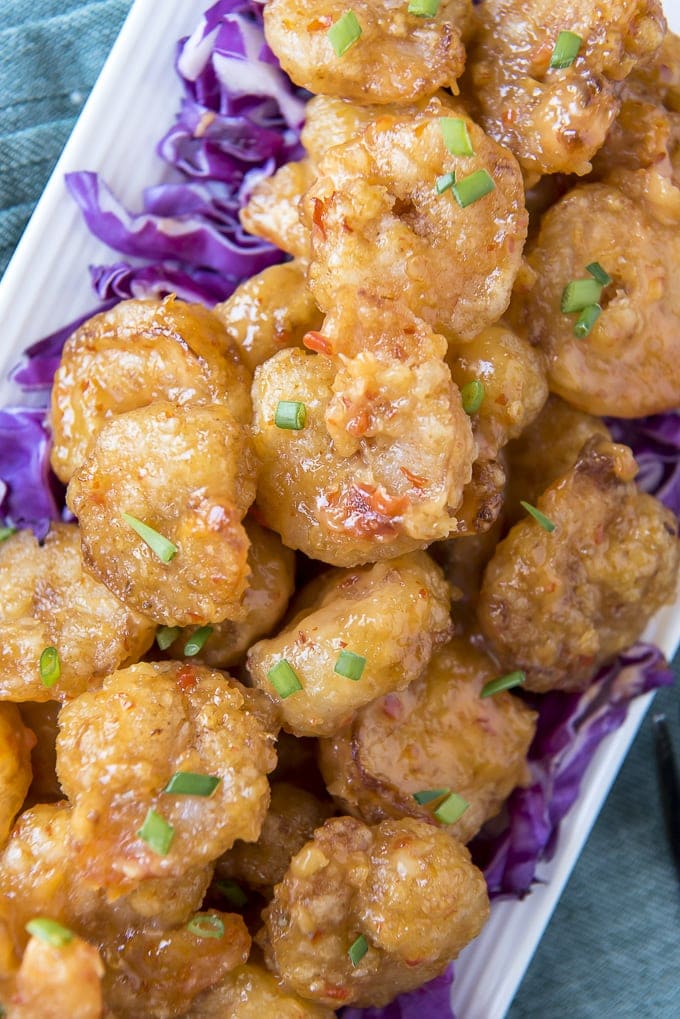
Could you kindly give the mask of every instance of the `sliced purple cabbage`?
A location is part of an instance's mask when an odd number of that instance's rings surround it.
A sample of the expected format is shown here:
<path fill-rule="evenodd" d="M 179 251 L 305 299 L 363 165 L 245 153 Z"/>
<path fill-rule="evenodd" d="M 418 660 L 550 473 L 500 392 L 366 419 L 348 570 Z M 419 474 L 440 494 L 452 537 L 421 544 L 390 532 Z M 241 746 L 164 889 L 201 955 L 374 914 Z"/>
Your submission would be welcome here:
<path fill-rule="evenodd" d="M 362 1009 L 350 1007 L 343 1009 L 340 1014 L 343 1019 L 456 1019 L 450 1002 L 451 989 L 454 978 L 454 965 L 449 965 L 443 974 L 417 989 L 401 995 L 387 1006 L 380 1008 L 373 1007 Z"/>
<path fill-rule="evenodd" d="M 0 509 L 5 525 L 12 526 L 18 529 L 31 528 L 39 539 L 44 538 L 51 521 L 60 518 L 63 504 L 63 491 L 49 473 L 49 454 L 50 436 L 45 426 L 45 412 L 39 408 L 10 407 L 0 410 Z"/>
<path fill-rule="evenodd" d="M 679 516 L 680 514 L 680 410 L 638 419 L 606 419 L 615 440 L 631 447 L 640 468 L 636 481 L 641 489 L 654 494 Z"/>
<path fill-rule="evenodd" d="M 586 692 L 572 694 L 556 692 L 527 699 L 539 713 L 537 731 L 529 753 L 529 765 L 533 781 L 525 788 L 515 790 L 508 800 L 503 814 L 488 825 L 471 844 L 474 859 L 484 871 L 491 895 L 523 896 L 529 891 L 540 861 L 550 859 L 554 851 L 560 823 L 578 797 L 583 776 L 602 740 L 624 722 L 630 700 L 644 693 L 673 683 L 673 675 L 660 651 L 649 645 L 638 643 L 615 659 L 613 663 L 601 671 Z"/>

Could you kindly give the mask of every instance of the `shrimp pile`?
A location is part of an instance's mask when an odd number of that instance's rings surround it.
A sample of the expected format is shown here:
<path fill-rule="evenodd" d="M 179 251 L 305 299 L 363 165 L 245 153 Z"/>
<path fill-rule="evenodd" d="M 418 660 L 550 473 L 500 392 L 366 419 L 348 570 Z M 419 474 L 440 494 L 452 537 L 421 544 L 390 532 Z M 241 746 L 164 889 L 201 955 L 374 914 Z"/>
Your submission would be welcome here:
<path fill-rule="evenodd" d="M 658 0 L 428 2 L 268 0 L 263 11 L 267 42 L 295 83 L 310 91 L 301 158 L 258 180 L 242 213 L 242 225 L 291 257 L 239 285 L 227 300 L 211 309 L 169 297 L 122 302 L 79 326 L 64 346 L 51 397 L 52 465 L 73 518 L 55 523 L 41 543 L 27 530 L 2 529 L 0 549 L 0 1006 L 11 1019 L 289 1019 L 330 1019 L 341 1006 L 378 1007 L 436 977 L 481 930 L 490 912 L 486 884 L 468 844 L 532 775 L 529 757 L 542 693 L 585 690 L 674 595 L 680 564 L 677 517 L 638 486 L 632 450 L 615 442 L 603 416 L 640 417 L 680 405 L 680 146 L 680 42 L 667 33 Z"/>

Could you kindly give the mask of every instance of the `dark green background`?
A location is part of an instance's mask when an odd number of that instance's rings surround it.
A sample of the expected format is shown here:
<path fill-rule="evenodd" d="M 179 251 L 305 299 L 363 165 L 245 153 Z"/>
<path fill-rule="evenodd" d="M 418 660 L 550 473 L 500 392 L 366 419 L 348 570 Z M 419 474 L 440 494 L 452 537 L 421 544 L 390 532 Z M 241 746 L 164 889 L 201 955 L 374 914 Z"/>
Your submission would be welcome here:
<path fill-rule="evenodd" d="M 680 1016 L 680 888 L 667 851 L 659 810 L 652 749 L 651 720 L 646 720 L 587 845 L 510 1012 L 510 1019 L 545 1019 L 568 1016 L 578 1019 L 645 1017 L 668 1019 Z M 128 0 L 88 2 L 81 0 L 0 0 L 0 272 L 4 269 L 129 8 Z M 653 710 L 667 711 L 680 752 L 680 699 L 677 688 L 659 695 Z"/>

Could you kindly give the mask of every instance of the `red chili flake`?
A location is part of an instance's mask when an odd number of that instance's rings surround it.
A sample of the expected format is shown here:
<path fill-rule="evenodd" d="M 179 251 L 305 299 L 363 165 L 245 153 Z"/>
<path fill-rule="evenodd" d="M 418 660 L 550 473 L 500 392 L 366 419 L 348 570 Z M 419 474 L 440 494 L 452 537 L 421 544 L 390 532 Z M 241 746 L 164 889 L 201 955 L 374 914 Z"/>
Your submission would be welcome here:
<path fill-rule="evenodd" d="M 370 495 L 369 502 L 374 511 L 388 517 L 393 517 L 400 516 L 407 508 L 409 504 L 409 499 L 405 496 L 393 496 L 378 487 Z"/>
<path fill-rule="evenodd" d="M 421 490 L 427 486 L 427 479 L 426 479 L 411 472 L 408 468 L 401 466 L 400 469 L 401 471 L 412 485 Z"/>
<path fill-rule="evenodd" d="M 338 1001 L 344 1001 L 348 999 L 350 995 L 349 989 L 327 984 L 324 988 L 324 995 Z"/>
<path fill-rule="evenodd" d="M 312 219 L 314 227 L 320 232 L 323 241 L 327 238 L 324 221 L 324 218 L 326 210 L 326 204 L 321 200 L 315 197 L 313 204 L 313 212 Z"/>
<path fill-rule="evenodd" d="M 428 599 L 429 594 L 426 588 L 421 588 L 418 593 L 420 598 L 424 599 Z"/>
<path fill-rule="evenodd" d="M 182 692 L 186 692 L 196 687 L 198 682 L 194 669 L 188 665 L 183 665 L 180 669 L 177 676 L 177 685 Z"/>
<path fill-rule="evenodd" d="M 322 15 L 311 20 L 307 25 L 307 31 L 312 32 L 327 30 L 333 25 L 333 18 L 329 15 Z"/>
<path fill-rule="evenodd" d="M 333 354 L 333 348 L 331 340 L 318 331 L 309 331 L 303 337 L 302 342 L 305 347 L 310 350 L 320 354 L 324 354 L 330 356 Z"/>
<path fill-rule="evenodd" d="M 370 414 L 364 409 L 347 423 L 346 429 L 349 434 L 357 438 L 364 436 L 368 430 L 370 423 Z"/>

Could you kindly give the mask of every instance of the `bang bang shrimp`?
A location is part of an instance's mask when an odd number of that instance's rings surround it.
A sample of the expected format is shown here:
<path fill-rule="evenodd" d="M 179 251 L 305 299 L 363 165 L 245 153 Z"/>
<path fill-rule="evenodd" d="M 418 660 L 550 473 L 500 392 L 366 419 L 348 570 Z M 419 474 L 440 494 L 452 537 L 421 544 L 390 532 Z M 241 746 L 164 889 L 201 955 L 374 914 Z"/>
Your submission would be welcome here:
<path fill-rule="evenodd" d="M 270 0 L 264 11 L 265 32 L 268 43 L 293 81 L 315 93 L 350 99 L 360 103 L 408 102 L 434 93 L 441 87 L 449 87 L 457 93 L 456 83 L 464 68 L 465 52 L 462 38 L 470 24 L 471 0 L 442 0 L 432 16 L 424 18 L 411 13 L 403 0 L 282 0 Z M 343 50 L 336 36 L 346 24 L 354 29 L 355 41 Z"/>
<path fill-rule="evenodd" d="M 521 172 L 513 156 L 486 136 L 461 110 L 457 115 L 435 98 L 420 113 L 386 113 L 373 121 L 358 138 L 330 149 L 318 163 L 319 178 L 302 200 L 302 215 L 311 229 L 312 251 L 308 284 L 322 310 L 329 311 L 336 305 L 342 288 L 363 289 L 376 297 L 400 300 L 435 329 L 471 338 L 499 318 L 508 305 L 513 283 L 519 269 L 528 223 Z M 468 138 L 471 155 L 452 155 L 444 140 L 450 121 L 463 122 L 459 130 Z"/>

